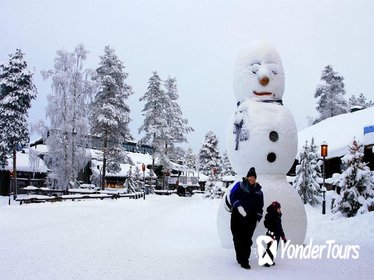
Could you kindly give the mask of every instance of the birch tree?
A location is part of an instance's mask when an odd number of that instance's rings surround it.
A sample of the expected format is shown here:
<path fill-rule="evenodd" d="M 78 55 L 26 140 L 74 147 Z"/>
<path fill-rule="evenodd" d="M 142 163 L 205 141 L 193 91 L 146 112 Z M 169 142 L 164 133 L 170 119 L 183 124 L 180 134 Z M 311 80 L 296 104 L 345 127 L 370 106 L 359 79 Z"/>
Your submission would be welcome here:
<path fill-rule="evenodd" d="M 86 154 L 86 147 L 89 146 L 89 140 L 88 108 L 95 85 L 91 80 L 92 70 L 84 68 L 84 61 L 86 60 L 88 52 L 82 44 L 79 44 L 72 53 L 65 50 L 58 50 L 55 60 L 54 69 L 42 72 L 44 79 L 51 79 L 51 92 L 48 96 L 47 117 L 50 122 L 50 128 L 46 136 L 45 142 L 48 147 L 48 152 L 45 159 L 52 171 L 48 176 L 52 186 L 57 189 L 65 189 L 75 185 L 73 183 L 77 179 L 79 171 L 81 171 L 90 159 L 90 155 Z"/>

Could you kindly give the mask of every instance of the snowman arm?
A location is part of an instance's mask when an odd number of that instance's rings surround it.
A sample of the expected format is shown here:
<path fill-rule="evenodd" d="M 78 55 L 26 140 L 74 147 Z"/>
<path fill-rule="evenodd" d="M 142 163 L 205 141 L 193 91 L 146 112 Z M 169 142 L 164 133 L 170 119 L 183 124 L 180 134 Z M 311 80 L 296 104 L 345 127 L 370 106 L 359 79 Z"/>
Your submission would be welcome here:
<path fill-rule="evenodd" d="M 248 132 L 245 125 L 244 124 L 244 116 L 242 111 L 240 111 L 235 113 L 234 129 L 233 133 L 236 134 L 235 141 L 235 150 L 238 150 L 239 148 L 239 142 L 248 140 L 249 137 Z"/>

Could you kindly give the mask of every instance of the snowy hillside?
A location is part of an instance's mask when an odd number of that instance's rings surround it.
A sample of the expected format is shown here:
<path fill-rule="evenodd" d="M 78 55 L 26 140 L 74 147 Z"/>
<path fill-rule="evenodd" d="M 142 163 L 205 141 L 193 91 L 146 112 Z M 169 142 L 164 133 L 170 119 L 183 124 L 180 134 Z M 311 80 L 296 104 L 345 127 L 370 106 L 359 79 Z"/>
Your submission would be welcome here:
<path fill-rule="evenodd" d="M 315 125 L 298 132 L 298 151 L 300 152 L 307 139 L 308 144 L 314 136 L 315 143 L 318 147 L 325 141 L 328 145 L 329 148 L 328 153 L 328 158 L 342 156 L 348 152 L 348 145 L 352 143 L 354 137 L 362 144 L 368 145 L 369 144 L 374 144 L 374 132 L 369 133 L 364 136 L 364 127 L 369 126 L 374 126 L 374 106 L 366 109 L 350 113 L 339 115 L 325 120 Z"/>
<path fill-rule="evenodd" d="M 332 220 L 331 214 L 321 215 L 321 208 L 306 207 L 309 225 L 305 244 L 322 245 L 336 240 L 330 258 L 326 249 L 321 259 L 292 259 L 287 257 L 281 258 L 278 252 L 276 266 L 269 268 L 258 266 L 254 249 L 251 258 L 251 270 L 244 270 L 235 262 L 235 251 L 221 248 L 217 235 L 216 220 L 220 200 L 205 200 L 199 195 L 186 198 L 175 195 L 169 196 L 150 195 L 143 199 L 98 200 L 21 205 L 15 204 L 8 206 L 8 197 L 0 197 L 0 262 L 2 266 L 0 273 L 0 279 L 24 280 L 45 279 L 65 280 L 102 279 L 121 280 L 150 279 L 154 280 L 175 279 L 204 279 L 209 280 L 246 279 L 341 279 L 372 279 L 374 272 L 372 261 L 372 253 L 374 249 L 374 212 L 348 219 L 340 219 Z M 332 253 L 351 246 L 360 246 L 358 259 L 333 259 Z"/>

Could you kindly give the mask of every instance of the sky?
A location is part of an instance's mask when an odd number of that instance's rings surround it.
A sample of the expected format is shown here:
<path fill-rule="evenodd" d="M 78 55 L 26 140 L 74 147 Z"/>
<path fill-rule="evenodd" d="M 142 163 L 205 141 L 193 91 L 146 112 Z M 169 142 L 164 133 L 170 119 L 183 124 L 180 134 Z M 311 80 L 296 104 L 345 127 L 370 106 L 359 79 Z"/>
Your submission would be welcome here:
<path fill-rule="evenodd" d="M 67 0 L 63 1 L 51 0 L 0 0 L 0 62 L 6 61 L 9 54 L 20 48 L 24 53 L 29 67 L 35 71 L 34 81 L 38 89 L 38 98 L 33 101 L 29 114 L 31 123 L 44 118 L 47 104 L 47 95 L 51 93 L 50 81 L 43 81 L 39 71 L 52 69 L 57 50 L 62 49 L 73 51 L 78 44 L 83 43 L 89 52 L 85 67 L 96 68 L 106 45 L 112 46 L 125 65 L 128 76 L 127 83 L 133 87 L 135 93 L 127 100 L 132 112 L 130 128 L 135 138 L 139 140 L 138 129 L 144 120 L 141 111 L 145 105 L 138 99 L 145 94 L 152 71 L 157 71 L 163 80 L 173 76 L 178 80 L 179 102 L 185 116 L 195 131 L 188 136 L 189 143 L 183 147 L 192 147 L 197 154 L 207 132 L 211 130 L 219 137 L 221 151 L 225 150 L 225 138 L 229 120 L 235 109 L 233 85 L 233 69 L 238 52 L 252 40 L 263 39 L 274 45 L 281 57 L 285 73 L 285 92 L 283 97 L 284 105 L 292 112 L 299 130 L 308 126 L 308 116 L 316 116 L 314 93 L 320 80 L 322 69 L 330 63 L 337 72 L 345 78 L 346 98 L 363 93 L 369 100 L 374 100 L 374 85 L 371 81 L 374 76 L 373 56 L 374 42 L 374 19 L 371 14 L 374 9 L 374 2 L 370 0 L 317 0 L 311 1 L 281 0 L 183 0 L 179 1 L 171 0 L 115 0 L 99 1 Z"/>

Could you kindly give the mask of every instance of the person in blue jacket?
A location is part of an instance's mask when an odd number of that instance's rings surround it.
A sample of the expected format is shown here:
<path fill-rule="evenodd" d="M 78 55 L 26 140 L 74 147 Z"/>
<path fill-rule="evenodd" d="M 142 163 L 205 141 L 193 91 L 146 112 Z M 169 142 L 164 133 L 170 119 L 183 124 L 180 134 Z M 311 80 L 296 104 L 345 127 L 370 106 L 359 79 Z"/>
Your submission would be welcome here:
<path fill-rule="evenodd" d="M 234 246 L 236 254 L 236 260 L 244 269 L 250 269 L 249 258 L 251 253 L 252 237 L 257 224 L 261 220 L 264 206 L 263 193 L 260 186 L 256 181 L 257 177 L 256 172 L 254 167 L 251 167 L 247 174 L 247 177 L 235 184 L 230 193 L 230 200 L 232 207 L 230 226 L 233 237 Z"/>

